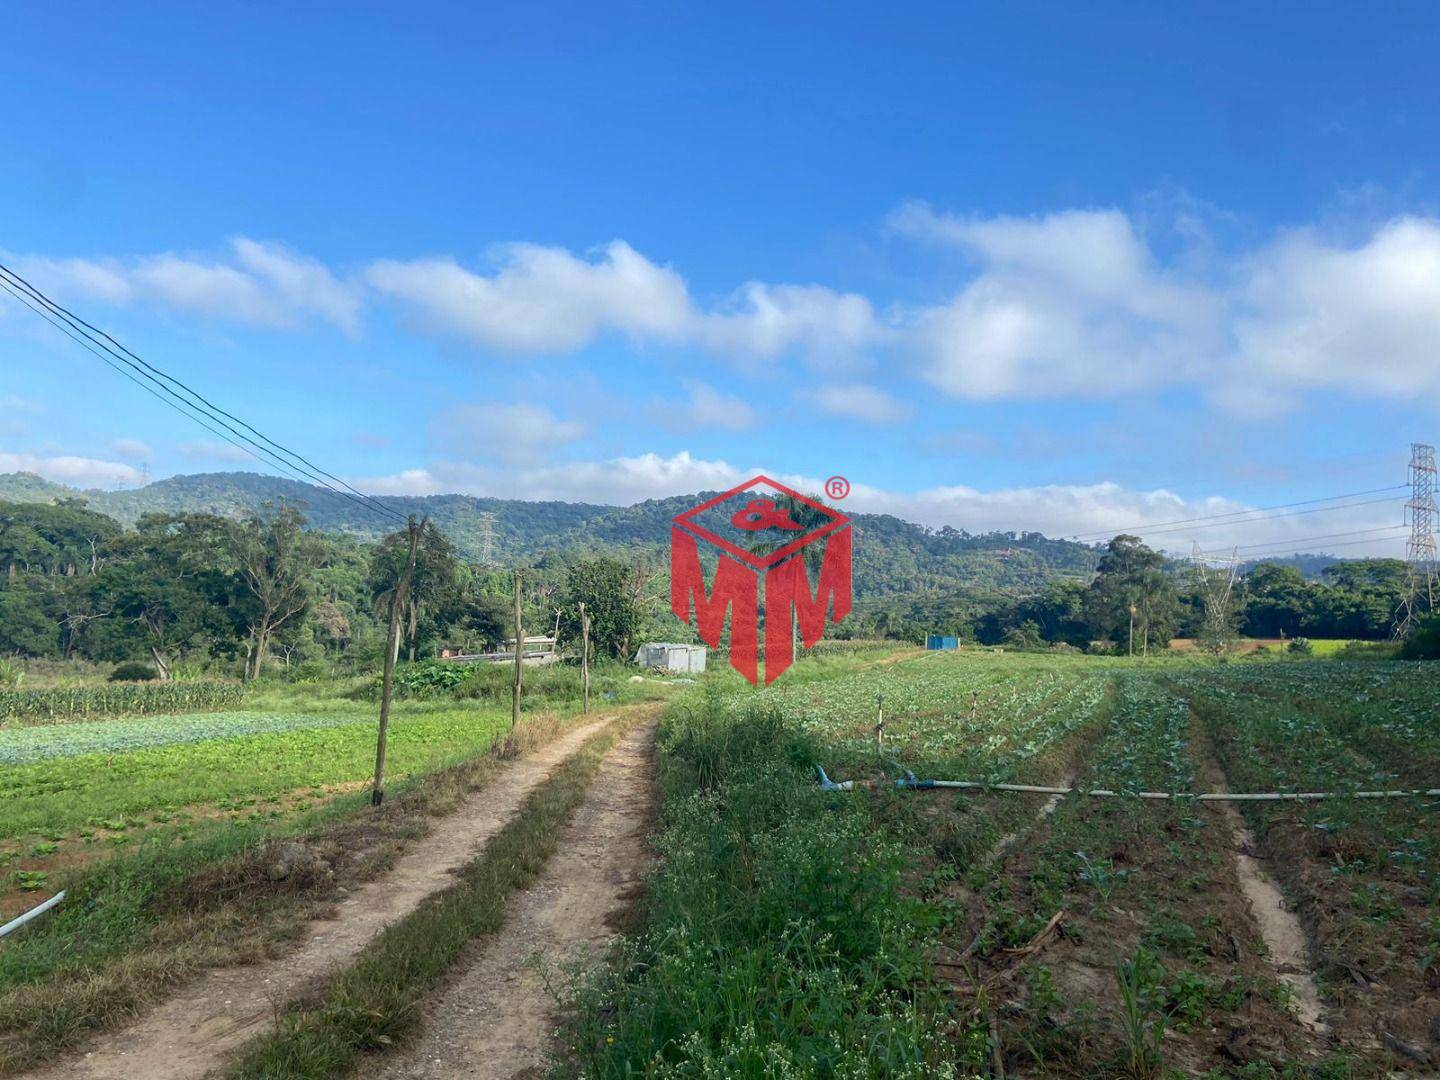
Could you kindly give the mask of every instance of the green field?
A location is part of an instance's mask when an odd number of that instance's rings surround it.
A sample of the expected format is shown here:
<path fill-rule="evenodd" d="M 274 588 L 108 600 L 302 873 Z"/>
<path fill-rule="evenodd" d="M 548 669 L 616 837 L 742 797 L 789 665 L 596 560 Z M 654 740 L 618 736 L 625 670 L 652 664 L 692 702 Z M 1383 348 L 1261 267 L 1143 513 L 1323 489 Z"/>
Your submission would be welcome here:
<path fill-rule="evenodd" d="M 811 662 L 763 692 L 717 678 L 700 701 L 672 709 L 662 730 L 666 807 L 649 923 L 612 966 L 581 988 L 568 1043 L 584 1076 L 976 1076 L 999 1071 L 1028 1076 L 1377 1076 L 1406 1063 L 1372 1034 L 1381 1029 L 1408 1047 L 1426 1047 L 1440 971 L 1440 800 L 1420 798 L 1244 804 L 1261 858 L 1298 916 L 1330 1030 L 1320 1034 L 1303 1025 L 1237 880 L 1234 834 L 1222 810 L 1189 799 L 1143 800 L 1123 793 L 1207 791 L 1223 773 L 1233 791 L 1355 790 L 1436 784 L 1440 729 L 1430 667 L 1396 662 L 1126 660 L 979 652 L 907 656 L 893 663 Z M 1121 791 L 1120 798 L 1064 797 L 1046 814 L 1044 795 L 895 789 L 905 768 L 921 777 L 1056 784 Z M 882 780 L 876 788 L 822 793 L 815 764 L 835 779 Z M 884 697 L 884 749 L 876 747 L 877 695 Z"/>
<path fill-rule="evenodd" d="M 1145 659 L 980 650 L 935 654 L 892 645 L 832 643 L 812 652 L 770 688 L 757 690 L 722 668 L 695 685 L 630 684 L 625 668 L 603 672 L 596 693 L 608 704 L 671 697 L 659 735 L 664 811 L 655 836 L 659 859 L 635 934 L 579 982 L 564 1031 L 569 1073 L 596 1077 L 665 1076 L 1026 1076 L 1379 1077 L 1406 1064 L 1395 1045 L 1425 1050 L 1440 980 L 1440 798 L 1355 799 L 1354 791 L 1435 786 L 1440 770 L 1440 721 L 1429 664 L 1185 653 Z M 320 898 L 245 885 L 266 843 L 303 832 L 344 874 L 362 877 L 484 775 L 486 752 L 510 725 L 497 683 L 396 702 L 389 743 L 394 815 L 359 814 L 373 760 L 376 709 L 362 684 L 261 687 L 239 709 L 0 728 L 0 848 L 11 911 L 65 886 L 77 901 L 0 953 L 0 1020 L 62 1046 L 112 999 L 133 1008 L 183 972 L 271 951 Z M 1301 1023 L 1294 972 L 1278 970 L 1238 875 L 1233 816 L 1183 796 L 1222 784 L 1244 792 L 1335 791 L 1334 800 L 1240 804 L 1256 857 L 1278 884 L 1304 938 L 1304 974 L 1318 990 L 1326 1031 Z M 1118 798 L 897 787 L 904 777 L 1110 789 Z M 572 677 L 558 671 L 536 679 L 533 713 L 575 714 Z M 30 1050 L 0 1041 L 0 1061 L 23 1062 Z M 817 765 L 833 780 L 875 785 L 822 791 Z M 1139 791 L 1180 793 L 1172 800 L 1139 799 Z"/>

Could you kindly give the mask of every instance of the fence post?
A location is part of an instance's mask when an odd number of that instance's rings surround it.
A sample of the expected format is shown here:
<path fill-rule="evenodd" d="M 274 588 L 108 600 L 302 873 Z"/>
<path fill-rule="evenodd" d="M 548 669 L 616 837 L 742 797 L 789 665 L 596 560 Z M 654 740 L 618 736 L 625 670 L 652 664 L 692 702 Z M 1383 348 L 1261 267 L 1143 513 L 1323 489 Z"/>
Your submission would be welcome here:
<path fill-rule="evenodd" d="M 522 682 L 523 650 L 523 633 L 521 599 L 521 574 L 518 566 L 514 572 L 514 614 L 515 632 L 514 679 L 512 701 L 512 734 L 517 730 L 520 717 Z"/>
<path fill-rule="evenodd" d="M 387 748 L 388 726 L 401 611 L 411 585 L 423 522 L 417 522 L 413 516 L 407 522 L 409 545 L 406 567 L 402 578 L 394 587 L 390 600 L 389 624 L 382 679 L 382 692 L 374 779 L 372 791 L 372 806 L 379 806 L 383 800 L 383 780 Z"/>
<path fill-rule="evenodd" d="M 582 638 L 582 714 L 589 714 L 589 692 L 590 686 L 589 665 L 590 618 L 587 612 L 585 603 L 581 601 L 578 606 L 580 615 Z"/>

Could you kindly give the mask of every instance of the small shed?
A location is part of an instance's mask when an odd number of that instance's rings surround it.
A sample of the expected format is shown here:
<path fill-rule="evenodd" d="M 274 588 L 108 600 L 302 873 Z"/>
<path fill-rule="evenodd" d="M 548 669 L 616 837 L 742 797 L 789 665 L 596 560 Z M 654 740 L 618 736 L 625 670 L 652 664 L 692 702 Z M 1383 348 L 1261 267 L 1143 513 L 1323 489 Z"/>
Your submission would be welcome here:
<path fill-rule="evenodd" d="M 926 648 L 931 651 L 944 650 L 957 650 L 959 646 L 959 640 L 957 636 L 943 635 L 928 635 L 926 641 Z"/>
<path fill-rule="evenodd" d="M 673 673 L 703 673 L 706 669 L 707 650 L 705 646 L 677 643 L 652 642 L 640 645 L 634 658 L 636 663 L 643 667 Z"/>

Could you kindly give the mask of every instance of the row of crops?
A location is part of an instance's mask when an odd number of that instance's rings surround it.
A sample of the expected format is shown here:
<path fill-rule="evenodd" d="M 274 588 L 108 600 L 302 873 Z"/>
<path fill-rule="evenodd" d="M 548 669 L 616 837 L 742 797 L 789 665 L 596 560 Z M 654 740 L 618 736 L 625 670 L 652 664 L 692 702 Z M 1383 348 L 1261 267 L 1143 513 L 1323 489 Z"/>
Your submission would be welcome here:
<path fill-rule="evenodd" d="M 878 790 L 833 797 L 867 802 L 880 842 L 900 842 L 917 926 L 939 937 L 936 979 L 959 984 L 942 1024 L 956 1040 L 948 1053 L 956 1075 L 993 1068 L 997 1052 L 1008 1070 L 1027 1075 L 1271 1075 L 1368 1076 L 1405 1064 L 1393 1046 L 1426 1046 L 1440 979 L 1440 887 L 1435 879 L 1440 801 L 1417 799 L 1244 805 L 1261 856 L 1302 923 L 1334 1033 L 1318 1034 L 1295 1018 L 1291 983 L 1278 977 L 1260 925 L 1237 877 L 1237 832 L 1216 804 L 1122 797 L 1124 792 L 1205 790 L 1224 779 L 1234 791 L 1346 790 L 1434 784 L 1440 757 L 1440 719 L 1428 666 L 1396 663 L 1129 663 L 1063 656 L 931 655 L 784 680 L 759 693 L 737 689 L 727 697 L 733 713 L 756 703 L 777 708 L 837 779 L 893 774 L 892 759 L 924 774 L 962 779 L 1060 781 L 1120 791 L 1121 798 L 1068 797 L 1042 814 L 1043 796 Z M 884 751 L 876 746 L 874 725 L 883 700 Z M 789 1053 L 756 1045 L 757 1055 Z"/>
<path fill-rule="evenodd" d="M 1357 1039 L 1372 1037 L 1377 1028 L 1410 1046 L 1425 1046 L 1435 1009 L 1422 1006 L 1440 991 L 1440 799 L 1418 797 L 1388 800 L 1337 799 L 1303 804 L 1250 804 L 1244 815 L 1311 937 L 1316 967 L 1342 1031 Z M 1419 664 L 1282 666 L 1184 681 L 1234 785 L 1257 790 L 1350 790 L 1436 784 L 1440 726 L 1430 667 Z"/>
<path fill-rule="evenodd" d="M 239 708 L 243 699 L 243 686 L 232 683 L 197 681 L 193 682 L 131 683 L 29 690 L 0 690 L 0 725 L 19 723 L 43 723 L 82 718 L 130 714 L 143 715 L 184 712 L 210 708 Z"/>

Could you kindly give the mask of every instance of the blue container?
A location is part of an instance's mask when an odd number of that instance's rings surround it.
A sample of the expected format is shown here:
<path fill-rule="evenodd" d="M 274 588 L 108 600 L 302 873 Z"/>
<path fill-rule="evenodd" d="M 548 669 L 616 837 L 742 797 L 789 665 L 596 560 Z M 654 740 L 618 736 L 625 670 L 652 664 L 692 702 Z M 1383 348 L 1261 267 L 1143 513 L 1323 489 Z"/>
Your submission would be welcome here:
<path fill-rule="evenodd" d="M 959 646 L 958 636 L 928 635 L 926 643 L 927 650 L 956 650 Z"/>

